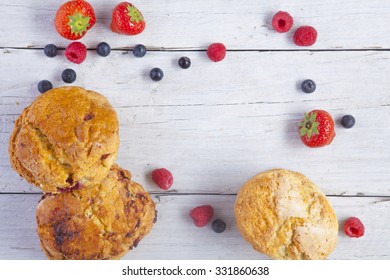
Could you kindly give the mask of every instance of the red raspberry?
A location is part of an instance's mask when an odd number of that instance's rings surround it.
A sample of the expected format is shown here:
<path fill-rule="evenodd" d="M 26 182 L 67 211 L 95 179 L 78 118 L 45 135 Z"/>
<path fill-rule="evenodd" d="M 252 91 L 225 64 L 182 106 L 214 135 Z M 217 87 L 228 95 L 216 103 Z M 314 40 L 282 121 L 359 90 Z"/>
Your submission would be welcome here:
<path fill-rule="evenodd" d="M 312 45 L 316 42 L 317 38 L 317 33 L 316 29 L 310 26 L 302 26 L 296 30 L 293 37 L 294 43 L 298 46 L 310 46 Z"/>
<path fill-rule="evenodd" d="M 82 63 L 85 59 L 87 55 L 87 49 L 85 45 L 83 43 L 79 42 L 74 42 L 70 44 L 69 44 L 65 51 L 65 55 L 68 60 L 74 63 L 78 64 Z"/>
<path fill-rule="evenodd" d="M 217 62 L 221 61 L 225 58 L 226 54 L 226 48 L 224 44 L 220 43 L 214 43 L 210 45 L 209 46 L 207 50 L 207 54 L 210 60 Z"/>
<path fill-rule="evenodd" d="M 345 222 L 344 227 L 344 231 L 346 235 L 350 237 L 357 238 L 362 237 L 364 234 L 365 229 L 363 224 L 362 223 L 358 218 L 354 217 L 349 217 Z"/>
<path fill-rule="evenodd" d="M 164 168 L 160 168 L 162 169 L 157 169 L 152 172 L 152 179 L 161 189 L 166 190 L 167 190 L 172 186 L 173 182 L 173 177 L 171 173 L 171 172 Z"/>
<path fill-rule="evenodd" d="M 213 216 L 214 212 L 213 207 L 209 205 L 202 205 L 204 206 L 199 206 L 195 208 L 192 209 L 189 214 L 192 219 L 193 219 L 195 226 L 199 227 L 203 227 L 208 224 L 211 220 Z"/>
<path fill-rule="evenodd" d="M 275 31 L 280 33 L 284 33 L 289 31 L 293 25 L 293 20 L 292 16 L 288 13 L 283 11 L 280 11 L 274 15 L 272 19 L 272 25 Z"/>

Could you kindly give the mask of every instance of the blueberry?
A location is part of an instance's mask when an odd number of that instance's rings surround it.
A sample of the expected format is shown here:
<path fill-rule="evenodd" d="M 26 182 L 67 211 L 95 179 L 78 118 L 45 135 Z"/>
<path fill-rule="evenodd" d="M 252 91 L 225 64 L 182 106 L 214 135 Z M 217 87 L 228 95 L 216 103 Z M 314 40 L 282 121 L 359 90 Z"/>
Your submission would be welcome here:
<path fill-rule="evenodd" d="M 136 57 L 140 57 L 138 58 L 144 57 L 147 52 L 147 50 L 145 46 L 141 44 L 139 44 L 135 46 L 133 50 L 133 55 Z"/>
<path fill-rule="evenodd" d="M 313 80 L 307 79 L 308 80 L 304 80 L 301 85 L 301 88 L 304 93 L 313 93 L 316 89 L 316 84 Z"/>
<path fill-rule="evenodd" d="M 38 83 L 38 91 L 41 93 L 43 93 L 47 91 L 52 89 L 53 87 L 51 82 L 47 80 L 43 80 Z"/>
<path fill-rule="evenodd" d="M 150 78 L 154 81 L 161 81 L 163 79 L 164 75 L 163 71 L 159 68 L 153 68 L 150 72 L 149 77 L 150 75 Z"/>
<path fill-rule="evenodd" d="M 217 219 L 213 221 L 212 225 L 212 229 L 217 233 L 221 233 L 225 231 L 226 227 L 226 226 L 225 222 L 220 219 Z"/>
<path fill-rule="evenodd" d="M 109 44 L 105 42 L 102 42 L 97 45 L 96 50 L 97 54 L 103 57 L 105 57 L 109 55 L 111 51 L 110 45 Z"/>
<path fill-rule="evenodd" d="M 50 58 L 57 56 L 58 52 L 58 51 L 57 47 L 53 44 L 49 44 L 44 47 L 44 52 L 47 57 L 52 57 Z"/>
<path fill-rule="evenodd" d="M 181 57 L 178 61 L 178 65 L 183 69 L 187 69 L 191 66 L 191 62 L 190 58 L 183 56 L 185 57 Z"/>
<path fill-rule="evenodd" d="M 73 83 L 76 79 L 76 72 L 72 69 L 65 69 L 62 73 L 62 78 L 65 83 Z"/>
<path fill-rule="evenodd" d="M 355 118 L 351 115 L 346 115 L 342 117 L 341 122 L 341 123 L 343 127 L 348 129 L 353 127 L 355 124 Z"/>

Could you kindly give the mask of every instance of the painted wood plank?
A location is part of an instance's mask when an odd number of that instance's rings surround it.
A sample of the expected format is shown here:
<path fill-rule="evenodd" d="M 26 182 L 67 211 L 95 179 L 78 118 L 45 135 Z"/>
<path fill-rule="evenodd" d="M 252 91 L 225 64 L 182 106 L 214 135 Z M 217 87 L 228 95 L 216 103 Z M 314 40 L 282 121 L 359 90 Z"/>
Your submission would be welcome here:
<path fill-rule="evenodd" d="M 319 35 L 318 42 L 312 47 L 316 49 L 387 48 L 390 44 L 390 26 L 389 22 L 390 2 L 381 0 L 362 1 L 350 0 L 341 1 L 335 0 L 265 1 L 257 0 L 237 1 L 216 0 L 210 1 L 206 0 L 190 1 L 175 0 L 161 1 L 156 0 L 144 1 L 133 1 L 141 10 L 146 18 L 147 28 L 141 35 L 134 37 L 121 36 L 110 31 L 111 14 L 113 7 L 121 1 L 89 0 L 96 10 L 97 24 L 82 41 L 90 47 L 94 47 L 99 41 L 107 41 L 115 48 L 130 47 L 137 43 L 143 43 L 152 48 L 168 48 L 204 49 L 210 42 L 221 41 L 225 43 L 229 49 L 299 49 L 292 42 L 292 32 L 285 34 L 277 34 L 270 27 L 270 21 L 274 13 L 280 10 L 286 10 L 293 15 L 295 22 L 293 30 L 303 25 L 313 25 L 318 31 Z M 69 43 L 57 34 L 54 28 L 53 23 L 56 11 L 62 1 L 38 0 L 24 0 L 14 1 L 0 0 L 0 9 L 2 13 L 0 20 L 0 47 L 42 47 L 51 41 L 61 46 L 65 46 Z"/>
<path fill-rule="evenodd" d="M 390 148 L 387 140 L 390 135 L 390 128 L 384 124 L 390 122 L 390 96 L 388 92 L 390 82 L 388 78 L 390 53 L 370 51 L 348 52 L 229 52 L 225 61 L 217 64 L 209 62 L 203 52 L 150 52 L 144 59 L 137 59 L 124 52 L 116 51 L 108 58 L 100 58 L 91 51 L 85 63 L 78 66 L 66 62 L 62 56 L 52 59 L 45 58 L 39 50 L 9 50 L 0 54 L 0 59 L 7 66 L 7 74 L 0 75 L 1 92 L 0 103 L 1 126 L 0 131 L 0 192 L 35 192 L 39 191 L 22 180 L 10 169 L 7 150 L 9 137 L 14 121 L 21 112 L 37 95 L 36 84 L 40 79 L 50 79 L 55 86 L 65 85 L 59 79 L 61 71 L 67 67 L 75 68 L 79 76 L 75 84 L 98 91 L 106 95 L 117 110 L 120 120 L 121 143 L 118 163 L 132 171 L 135 177 L 151 191 L 160 191 L 151 182 L 148 175 L 154 168 L 163 166 L 173 171 L 175 178 L 173 192 L 186 193 L 235 193 L 245 181 L 257 173 L 275 167 L 287 168 L 302 172 L 319 185 L 327 194 L 348 195 L 390 195 Z M 356 126 L 350 130 L 343 129 L 339 123 L 335 126 L 337 135 L 333 144 L 322 149 L 307 149 L 300 141 L 297 135 L 297 125 L 304 112 L 318 108 L 328 110 L 337 121 L 345 114 L 353 114 L 357 120 Z M 297 85 L 305 78 L 313 78 L 318 84 L 318 90 L 310 95 L 301 93 Z M 150 68 L 160 66 L 165 72 L 165 79 L 159 83 L 150 81 L 147 74 Z M 184 54 L 191 57 L 194 65 L 188 70 L 181 70 L 177 65 L 177 59 Z"/>
<path fill-rule="evenodd" d="M 159 218 L 151 233 L 140 242 L 139 246 L 125 256 L 124 259 L 266 259 L 267 257 L 254 251 L 249 244 L 244 241 L 236 228 L 233 209 L 235 195 L 163 195 L 155 199 L 159 213 Z M 353 216 L 358 216 L 366 226 L 365 236 L 359 239 L 352 239 L 347 237 L 340 230 L 338 246 L 329 259 L 390 259 L 390 244 L 386 237 L 390 236 L 390 224 L 383 222 L 383 217 L 388 215 L 390 200 L 382 198 L 330 197 L 331 203 L 335 209 L 341 225 L 346 218 Z M 1 194 L 0 199 L 0 240 L 0 259 L 46 259 L 39 246 L 39 242 L 35 229 L 35 208 L 40 196 L 36 195 L 9 195 Z M 212 204 L 215 209 L 215 218 L 222 218 L 227 224 L 227 230 L 221 234 L 214 233 L 209 225 L 204 228 L 196 228 L 187 214 L 191 208 L 203 204 Z"/>

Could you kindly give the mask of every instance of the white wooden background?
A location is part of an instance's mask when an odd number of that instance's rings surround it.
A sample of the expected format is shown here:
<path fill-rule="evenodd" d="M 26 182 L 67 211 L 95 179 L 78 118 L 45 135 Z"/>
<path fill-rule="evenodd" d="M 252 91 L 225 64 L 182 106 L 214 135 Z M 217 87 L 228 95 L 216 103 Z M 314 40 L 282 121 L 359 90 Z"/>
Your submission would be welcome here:
<path fill-rule="evenodd" d="M 349 216 L 358 216 L 366 226 L 366 235 L 359 239 L 350 239 L 340 231 L 338 245 L 330 259 L 390 259 L 390 63 L 390 1 L 376 0 L 328 0 L 265 1 L 257 0 L 236 1 L 216 0 L 164 0 L 134 1 L 146 18 L 147 28 L 140 36 L 128 37 L 112 33 L 109 29 L 111 10 L 120 1 L 90 0 L 97 13 L 97 25 L 81 40 L 92 50 L 100 41 L 107 41 L 114 49 L 109 57 L 103 59 L 90 50 L 86 61 L 79 66 L 67 62 L 63 54 L 51 59 L 44 56 L 42 49 L 49 42 L 64 48 L 70 42 L 57 35 L 52 23 L 59 2 L 47 0 L 26 0 L 12 1 L 0 0 L 0 222 L 0 259 L 44 259 L 35 230 L 35 209 L 41 191 L 22 180 L 10 167 L 7 150 L 9 137 L 15 119 L 38 94 L 36 86 L 41 79 L 50 79 L 55 87 L 64 85 L 60 78 L 62 70 L 68 67 L 75 69 L 78 75 L 76 84 L 105 94 L 119 114 L 121 142 L 118 163 L 132 172 L 135 179 L 154 195 L 159 213 L 159 219 L 153 230 L 125 259 L 266 259 L 242 239 L 235 226 L 233 211 L 235 195 L 245 181 L 257 173 L 275 167 L 286 168 L 302 172 L 319 185 L 328 196 L 337 213 L 340 224 Z M 297 137 L 297 124 L 305 112 L 313 109 L 326 109 L 336 118 L 336 138 L 329 147 L 318 149 L 307 149 Z M 313 25 L 319 32 L 318 42 L 310 48 L 296 47 L 292 42 L 292 32 L 278 35 L 268 26 L 272 15 L 279 10 L 289 11 L 295 18 L 294 29 L 301 25 Z M 227 230 L 221 234 L 214 233 L 210 227 L 196 228 L 188 216 L 190 208 L 208 203 L 215 207 L 215 217 L 227 221 Z M 152 184 L 149 175 L 155 167 L 165 167 L 173 172 L 176 181 L 170 191 L 162 192 Z M 229 50 L 226 59 L 219 63 L 209 62 L 204 49 L 212 42 L 223 42 Z M 314 79 L 319 87 L 311 96 L 300 92 L 299 82 L 307 78 Z M 138 43 L 144 43 L 150 51 L 142 60 L 134 57 L 126 51 Z M 155 83 L 148 78 L 148 71 L 154 67 L 163 68 L 165 75 L 163 82 Z M 354 115 L 357 122 L 353 129 L 345 130 L 338 121 L 345 113 Z M 178 57 L 189 56 L 194 64 L 187 71 L 177 67 Z"/>

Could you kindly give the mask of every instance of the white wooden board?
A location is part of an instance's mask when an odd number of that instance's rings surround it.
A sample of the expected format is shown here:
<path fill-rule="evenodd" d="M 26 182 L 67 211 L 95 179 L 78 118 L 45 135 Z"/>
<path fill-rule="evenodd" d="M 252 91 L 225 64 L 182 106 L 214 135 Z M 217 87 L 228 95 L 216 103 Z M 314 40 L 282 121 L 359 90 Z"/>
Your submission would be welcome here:
<path fill-rule="evenodd" d="M 268 259 L 265 255 L 258 253 L 242 238 L 235 225 L 233 209 L 235 199 L 235 195 L 164 195 L 153 199 L 157 202 L 158 220 L 150 234 L 139 243 L 138 247 L 128 253 L 123 259 Z M 366 226 L 365 236 L 359 239 L 352 239 L 346 236 L 340 231 L 338 244 L 334 252 L 330 255 L 329 259 L 390 259 L 390 244 L 387 238 L 390 234 L 390 224 L 383 220 L 390 210 L 390 199 L 378 198 L 349 198 L 331 197 L 330 201 L 335 208 L 341 227 L 346 218 L 353 216 L 358 216 Z M 0 195 L 0 241 L 0 259 L 47 259 L 39 246 L 39 240 L 36 233 L 35 214 L 35 208 L 40 196 L 36 195 Z M 210 225 L 203 228 L 196 228 L 188 215 L 189 211 L 194 207 L 203 204 L 212 204 L 215 209 L 214 217 L 223 219 L 227 224 L 227 230 L 220 234 L 213 232 Z"/>
<path fill-rule="evenodd" d="M 366 226 L 366 235 L 360 239 L 349 239 L 340 230 L 338 246 L 329 259 L 390 259 L 389 203 L 390 199 L 390 98 L 389 91 L 390 1 L 337 0 L 261 1 L 191 0 L 139 1 L 133 2 L 143 13 L 147 21 L 146 31 L 139 36 L 129 37 L 112 33 L 109 29 L 112 8 L 121 1 L 90 0 L 97 13 L 97 24 L 82 40 L 90 49 L 87 60 L 79 66 L 67 62 L 62 52 L 52 60 L 43 55 L 42 47 L 52 42 L 63 48 L 70 43 L 57 34 L 52 23 L 58 6 L 64 1 L 36 0 L 0 1 L 0 259 L 44 259 L 35 231 L 35 207 L 40 197 L 39 190 L 23 181 L 9 166 L 8 141 L 15 120 L 21 112 L 38 94 L 36 87 L 39 80 L 48 79 L 56 86 L 64 85 L 60 78 L 62 70 L 68 67 L 76 69 L 78 78 L 75 84 L 103 93 L 116 108 L 120 121 L 121 144 L 117 163 L 133 172 L 133 177 L 154 194 L 159 212 L 159 219 L 152 232 L 125 259 L 263 259 L 267 257 L 254 251 L 241 237 L 236 229 L 233 214 L 235 195 L 244 182 L 257 173 L 275 167 L 286 168 L 302 172 L 319 185 L 330 198 L 341 224 L 349 216 L 358 216 Z M 335 142 L 323 149 L 309 149 L 302 144 L 297 135 L 297 124 L 305 112 L 317 108 L 329 111 L 337 121 Z M 214 233 L 210 226 L 200 229 L 194 227 L 187 213 L 193 207 L 207 202 L 216 208 L 216 217 L 226 220 L 228 228 L 222 235 Z M 309 48 L 299 48 L 292 43 L 293 30 L 302 25 L 312 25 L 319 31 L 318 43 Z M 270 18 L 279 10 L 289 11 L 295 18 L 294 29 L 287 34 L 276 34 L 270 27 Z M 174 173 L 175 181 L 171 191 L 163 193 L 150 180 L 150 172 L 157 167 L 166 167 Z M 224 42 L 229 51 L 225 60 L 217 64 L 209 61 L 204 51 L 211 42 Z M 314 94 L 308 95 L 300 92 L 298 83 L 307 78 L 316 80 L 318 87 Z M 150 50 L 144 59 L 136 59 L 126 51 L 138 43 L 144 43 Z M 106 41 L 115 49 L 108 58 L 98 57 L 93 50 L 100 41 Z M 352 130 L 343 129 L 338 121 L 345 114 L 353 114 L 358 122 Z M 148 72 L 153 66 L 164 69 L 165 77 L 159 84 L 149 80 Z M 176 61 L 184 54 L 192 59 L 191 69 L 181 71 Z"/>
<path fill-rule="evenodd" d="M 390 2 L 382 0 L 359 1 L 353 0 L 323 0 L 277 1 L 249 0 L 244 1 L 222 0 L 164 0 L 132 1 L 142 12 L 146 18 L 147 28 L 141 35 L 134 37 L 121 36 L 111 32 L 109 28 L 111 20 L 112 8 L 121 1 L 90 0 L 97 13 L 97 25 L 81 40 L 93 48 L 101 41 L 107 41 L 114 47 L 120 48 L 133 46 L 141 42 L 150 47 L 158 49 L 204 49 L 213 41 L 223 41 L 229 49 L 300 49 L 293 44 L 291 39 L 293 32 L 284 35 L 276 34 L 270 27 L 270 20 L 277 11 L 282 10 L 289 11 L 296 21 L 293 30 L 303 25 L 312 25 L 318 30 L 319 38 L 313 49 L 349 49 L 372 48 L 388 48 L 390 44 L 390 26 L 388 22 L 388 16 L 390 12 Z M 55 13 L 62 1 L 40 0 L 24 0 L 12 1 L 0 0 L 0 11 L 4 16 L 0 17 L 0 47 L 43 47 L 46 43 L 53 42 L 64 47 L 70 42 L 58 36 L 53 25 Z"/>

